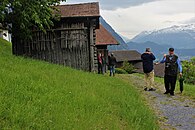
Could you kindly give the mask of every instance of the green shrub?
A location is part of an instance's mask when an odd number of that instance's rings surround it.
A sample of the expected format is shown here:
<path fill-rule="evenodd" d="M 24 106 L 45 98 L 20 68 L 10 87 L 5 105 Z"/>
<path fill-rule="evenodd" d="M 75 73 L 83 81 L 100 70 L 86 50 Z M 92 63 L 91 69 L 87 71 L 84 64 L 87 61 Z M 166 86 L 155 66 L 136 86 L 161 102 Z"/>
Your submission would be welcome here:
<path fill-rule="evenodd" d="M 121 68 L 126 71 L 126 72 L 130 74 L 134 72 L 135 69 L 134 66 L 127 61 L 125 61 L 124 60 L 123 65 Z"/>
<path fill-rule="evenodd" d="M 192 57 L 191 60 L 191 62 L 194 66 L 195 64 L 195 57 Z"/>
<path fill-rule="evenodd" d="M 116 68 L 115 71 L 117 74 L 128 74 L 126 71 L 120 68 Z"/>
<path fill-rule="evenodd" d="M 195 57 L 194 57 L 190 60 L 192 61 L 185 61 L 181 64 L 183 64 L 183 75 L 185 79 L 185 81 L 186 83 L 195 84 Z"/>

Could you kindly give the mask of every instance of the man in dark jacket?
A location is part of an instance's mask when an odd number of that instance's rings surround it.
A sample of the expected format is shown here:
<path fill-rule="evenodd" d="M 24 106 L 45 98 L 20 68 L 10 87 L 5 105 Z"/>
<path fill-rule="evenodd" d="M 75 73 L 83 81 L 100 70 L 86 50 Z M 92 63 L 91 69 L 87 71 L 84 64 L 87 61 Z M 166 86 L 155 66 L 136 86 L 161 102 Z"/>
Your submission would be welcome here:
<path fill-rule="evenodd" d="M 112 55 L 108 58 L 109 60 L 109 64 L 110 72 L 110 76 L 114 75 L 113 76 L 116 74 L 115 73 L 115 68 L 116 62 L 116 58 L 115 58 L 113 53 L 110 54 Z"/>
<path fill-rule="evenodd" d="M 151 50 L 150 48 L 146 48 L 146 52 L 141 55 L 141 58 L 143 62 L 143 69 L 145 76 L 145 81 L 146 87 L 144 89 L 145 91 L 149 90 L 147 91 L 153 91 L 157 90 L 153 88 L 154 86 L 154 67 L 153 62 L 156 58 L 155 57 L 151 51 Z"/>
<path fill-rule="evenodd" d="M 163 60 L 159 63 L 165 63 L 165 71 L 164 80 L 166 92 L 163 94 L 169 94 L 169 92 L 171 96 L 174 96 L 174 92 L 177 78 L 178 72 L 178 68 L 180 73 L 180 78 L 182 75 L 182 66 L 180 61 L 177 55 L 174 54 L 174 48 L 170 48 L 169 51 L 169 55 L 164 54 Z"/>

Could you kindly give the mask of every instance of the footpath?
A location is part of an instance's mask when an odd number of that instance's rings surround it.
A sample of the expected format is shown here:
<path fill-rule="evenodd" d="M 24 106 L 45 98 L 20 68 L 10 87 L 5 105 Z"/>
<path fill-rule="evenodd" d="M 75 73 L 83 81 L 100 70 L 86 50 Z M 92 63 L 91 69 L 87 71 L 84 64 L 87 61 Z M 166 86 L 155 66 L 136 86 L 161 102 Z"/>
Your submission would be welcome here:
<path fill-rule="evenodd" d="M 134 75 L 117 75 L 117 77 L 121 79 L 134 85 L 142 94 L 146 100 L 146 102 L 156 114 L 158 118 L 159 126 L 160 124 L 161 129 L 166 130 L 195 130 L 195 100 L 189 98 L 185 96 L 184 96 L 178 92 L 175 93 L 175 96 L 172 96 L 163 94 L 164 92 L 164 85 L 159 83 L 155 83 L 155 88 L 158 90 L 154 91 L 144 91 L 144 81 L 141 77 Z"/>

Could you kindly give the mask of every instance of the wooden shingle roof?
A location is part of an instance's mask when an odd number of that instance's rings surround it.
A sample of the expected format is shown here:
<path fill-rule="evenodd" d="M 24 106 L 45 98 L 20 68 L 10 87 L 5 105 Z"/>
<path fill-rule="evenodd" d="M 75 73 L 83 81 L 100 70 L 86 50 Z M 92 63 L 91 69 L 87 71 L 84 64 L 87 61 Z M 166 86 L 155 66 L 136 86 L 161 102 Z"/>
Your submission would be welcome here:
<path fill-rule="evenodd" d="M 141 53 L 137 52 L 139 51 L 133 50 L 124 50 L 120 51 L 112 51 L 109 53 L 113 53 L 116 58 L 117 62 L 128 61 L 141 61 Z"/>
<path fill-rule="evenodd" d="M 96 45 L 118 45 L 119 44 L 115 38 L 113 37 L 111 33 L 109 33 L 100 23 L 100 28 L 96 30 Z"/>
<path fill-rule="evenodd" d="M 58 8 L 62 18 L 69 17 L 94 17 L 92 16 L 96 17 L 95 16 L 99 17 L 100 15 L 99 8 L 99 4 L 98 2 L 94 2 L 92 3 L 88 3 L 76 4 L 72 4 L 62 5 L 56 6 L 57 10 Z"/>

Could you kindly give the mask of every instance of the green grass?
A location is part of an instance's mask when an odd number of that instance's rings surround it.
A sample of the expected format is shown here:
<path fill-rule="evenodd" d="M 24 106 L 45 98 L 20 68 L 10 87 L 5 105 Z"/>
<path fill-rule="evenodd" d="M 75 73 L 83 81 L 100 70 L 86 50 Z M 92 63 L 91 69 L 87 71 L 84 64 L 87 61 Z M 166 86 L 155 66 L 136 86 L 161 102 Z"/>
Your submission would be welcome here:
<path fill-rule="evenodd" d="M 132 130 L 148 130 L 159 129 L 159 128 L 156 122 L 156 118 L 151 110 L 145 104 L 138 91 L 134 89 L 134 87 L 116 78 L 111 78 L 107 76 L 98 75 L 80 71 L 57 65 L 53 65 L 48 63 L 24 58 L 11 55 L 11 47 L 10 43 L 3 41 L 5 40 L 0 39 L 0 129 L 21 130 L 25 130 L 29 129 L 36 130 L 42 130 L 47 129 L 56 130 L 67 129 L 65 130 L 74 129 L 84 130 L 93 129 L 108 129 L 117 130 L 121 129 Z"/>
<path fill-rule="evenodd" d="M 189 84 L 184 83 L 184 88 L 183 95 L 186 96 L 191 97 L 189 98 L 195 99 L 195 85 Z M 162 84 L 164 84 L 164 79 L 163 78 L 155 77 L 155 82 Z M 176 86 L 176 90 L 174 91 L 179 92 L 180 92 L 179 81 L 177 81 Z M 143 74 L 133 74 L 135 75 L 143 77 Z"/>

